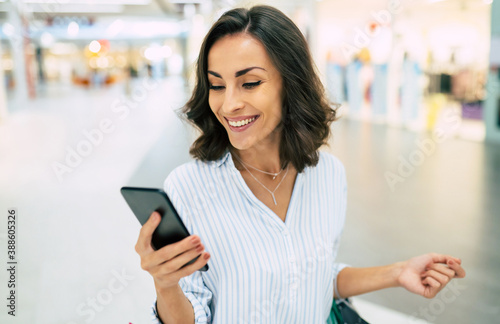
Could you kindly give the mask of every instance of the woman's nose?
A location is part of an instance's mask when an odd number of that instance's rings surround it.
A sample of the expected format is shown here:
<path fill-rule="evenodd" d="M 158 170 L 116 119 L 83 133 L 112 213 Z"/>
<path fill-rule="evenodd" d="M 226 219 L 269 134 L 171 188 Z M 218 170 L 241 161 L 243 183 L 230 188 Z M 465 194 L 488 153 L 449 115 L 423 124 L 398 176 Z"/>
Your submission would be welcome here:
<path fill-rule="evenodd" d="M 228 113 L 236 111 L 243 108 L 244 104 L 240 91 L 237 90 L 239 89 L 231 88 L 227 88 L 222 108 L 223 108 L 224 112 Z"/>

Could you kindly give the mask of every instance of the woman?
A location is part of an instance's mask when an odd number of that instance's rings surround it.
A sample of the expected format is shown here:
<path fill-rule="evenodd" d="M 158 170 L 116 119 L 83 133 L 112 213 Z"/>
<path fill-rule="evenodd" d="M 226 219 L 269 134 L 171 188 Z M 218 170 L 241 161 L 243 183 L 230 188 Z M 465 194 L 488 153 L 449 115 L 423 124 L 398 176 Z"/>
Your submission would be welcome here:
<path fill-rule="evenodd" d="M 212 27 L 202 45 L 197 67 L 197 81 L 194 92 L 185 109 L 186 116 L 202 133 L 190 149 L 196 160 L 176 168 L 165 181 L 165 189 L 189 231 L 195 235 L 156 251 L 151 248 L 151 236 L 159 221 L 160 216 L 154 213 L 142 229 L 136 247 L 143 268 L 153 276 L 157 295 L 155 322 L 172 323 L 326 323 L 334 297 L 348 297 L 384 288 L 400 286 L 426 297 L 434 297 L 452 278 L 465 276 L 459 259 L 450 256 L 429 254 L 383 267 L 356 268 L 334 263 L 345 216 L 346 198 L 346 184 L 344 168 L 337 158 L 317 150 L 328 141 L 330 124 L 335 118 L 335 110 L 330 108 L 323 94 L 323 88 L 315 72 L 307 44 L 300 31 L 283 13 L 271 7 L 257 6 L 250 9 L 234 9 L 224 14 Z M 208 263 L 210 268 L 207 272 L 196 271 Z M 197 256 L 197 261 L 185 267 L 181 267 Z"/>

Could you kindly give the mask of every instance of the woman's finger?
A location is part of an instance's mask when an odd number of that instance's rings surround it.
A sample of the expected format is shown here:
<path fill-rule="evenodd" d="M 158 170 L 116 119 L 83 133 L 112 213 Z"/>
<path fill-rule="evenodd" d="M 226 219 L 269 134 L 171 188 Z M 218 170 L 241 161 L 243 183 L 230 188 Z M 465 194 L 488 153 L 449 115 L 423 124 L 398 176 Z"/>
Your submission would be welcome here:
<path fill-rule="evenodd" d="M 180 241 L 175 243 L 169 244 L 163 247 L 158 250 L 148 254 L 141 256 L 141 267 L 147 271 L 156 273 L 161 270 L 153 268 L 160 265 L 173 259 L 177 256 L 183 254 L 183 253 L 196 247 L 201 244 L 200 238 L 195 235 L 191 235 Z M 176 270 L 171 270 L 172 272 Z"/>
<path fill-rule="evenodd" d="M 423 279 L 422 282 L 425 285 L 427 285 L 433 288 L 440 288 L 441 286 L 441 284 L 435 279 L 429 276 Z"/>
<path fill-rule="evenodd" d="M 448 266 L 443 264 L 437 263 L 438 264 L 433 264 L 427 267 L 427 270 L 434 270 L 443 274 L 449 277 L 450 278 L 454 278 L 456 274 L 455 271 Z"/>
<path fill-rule="evenodd" d="M 177 271 L 189 262 L 204 252 L 204 246 L 200 243 L 199 245 L 179 255 L 162 265 L 161 264 L 163 274 L 169 274 Z"/>
<path fill-rule="evenodd" d="M 153 212 L 148 220 L 142 227 L 140 231 L 138 240 L 135 247 L 136 252 L 140 255 L 142 255 L 145 253 L 150 253 L 154 251 L 151 245 L 152 234 L 160 222 L 161 218 L 158 212 Z"/>
<path fill-rule="evenodd" d="M 451 279 L 451 278 L 444 274 L 435 270 L 429 270 L 424 273 L 424 277 L 427 278 L 431 278 L 439 282 L 440 286 L 445 286 Z"/>
<path fill-rule="evenodd" d="M 466 274 L 465 270 L 462 268 L 461 263 L 457 263 L 456 261 L 452 260 L 448 260 L 447 264 L 454 272 L 455 270 L 455 278 L 464 278 Z"/>
<path fill-rule="evenodd" d="M 190 275 L 196 271 L 200 269 L 207 264 L 210 258 L 210 254 L 207 252 L 203 252 L 200 256 L 195 262 L 178 270 L 175 274 L 179 279 L 187 276 Z"/>
<path fill-rule="evenodd" d="M 183 253 L 196 247 L 201 244 L 200 238 L 196 235 L 190 235 L 182 240 L 168 245 L 163 247 L 157 251 L 157 257 L 161 259 L 157 261 L 164 262 L 170 260 Z"/>

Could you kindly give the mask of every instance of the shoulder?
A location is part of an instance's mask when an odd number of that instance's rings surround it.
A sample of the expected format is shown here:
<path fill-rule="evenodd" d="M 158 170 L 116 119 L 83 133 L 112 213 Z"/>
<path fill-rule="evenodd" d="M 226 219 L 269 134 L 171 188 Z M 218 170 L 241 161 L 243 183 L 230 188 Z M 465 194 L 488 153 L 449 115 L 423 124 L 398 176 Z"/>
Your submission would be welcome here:
<path fill-rule="evenodd" d="M 338 173 L 345 174 L 345 168 L 343 164 L 337 157 L 330 153 L 323 151 L 319 151 L 320 156 L 319 159 L 318 163 L 315 168 L 320 172 L 332 172 Z"/>
<path fill-rule="evenodd" d="M 227 171 L 227 168 L 223 167 L 229 156 L 229 153 L 225 153 L 222 157 L 214 161 L 203 161 L 196 159 L 176 167 L 165 179 L 164 186 L 166 190 L 170 190 L 174 188 L 183 188 L 187 192 L 196 189 L 200 189 L 212 183 L 223 175 L 223 173 Z"/>
<path fill-rule="evenodd" d="M 329 187 L 345 187 L 347 182 L 346 179 L 345 169 L 343 163 L 335 156 L 328 152 L 320 151 L 319 153 L 320 155 L 318 163 L 313 167 L 309 167 L 305 169 L 305 178 L 308 179 L 318 185 L 320 184 Z"/>
<path fill-rule="evenodd" d="M 172 170 L 165 180 L 164 184 L 165 187 L 173 185 L 174 186 L 178 186 L 184 184 L 191 184 L 203 174 L 210 168 L 210 162 L 205 162 L 197 160 L 193 160 L 176 167 L 174 170 Z"/>

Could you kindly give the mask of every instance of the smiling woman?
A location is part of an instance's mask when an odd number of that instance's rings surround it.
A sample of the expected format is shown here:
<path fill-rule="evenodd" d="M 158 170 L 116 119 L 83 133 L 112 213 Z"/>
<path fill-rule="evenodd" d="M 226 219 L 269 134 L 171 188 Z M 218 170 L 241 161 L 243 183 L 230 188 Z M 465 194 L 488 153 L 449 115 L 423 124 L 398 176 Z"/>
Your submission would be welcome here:
<path fill-rule="evenodd" d="M 136 246 L 143 268 L 153 276 L 158 300 L 154 309 L 154 323 L 176 323 L 329 323 L 334 297 L 348 297 L 398 285 L 426 297 L 434 297 L 452 278 L 465 276 L 460 259 L 440 254 L 428 254 L 382 267 L 354 268 L 335 262 L 346 212 L 346 181 L 344 167 L 336 157 L 318 150 L 330 136 L 330 124 L 335 118 L 335 110 L 328 105 L 323 88 L 317 76 L 305 39 L 293 22 L 277 9 L 266 6 L 257 6 L 250 9 L 236 9 L 226 12 L 209 31 L 202 45 L 198 60 L 195 89 L 184 110 L 187 118 L 202 132 L 189 151 L 196 159 L 178 167 L 165 179 L 164 188 L 191 236 L 181 241 L 154 251 L 151 246 L 151 235 L 160 222 L 155 212 L 143 227 Z M 208 263 L 210 269 L 205 272 L 196 271 Z M 182 267 L 196 256 L 200 256 L 195 263 Z"/>
<path fill-rule="evenodd" d="M 278 127 L 279 133 L 272 133 L 279 138 L 279 155 L 282 169 L 290 161 L 300 173 L 306 166 L 317 164 L 319 156 L 317 149 L 325 144 L 330 134 L 329 124 L 335 119 L 335 110 L 331 108 L 324 94 L 324 89 L 316 73 L 307 43 L 301 32 L 289 18 L 275 8 L 264 6 L 257 6 L 249 10 L 240 8 L 225 13 L 212 27 L 202 44 L 196 70 L 196 84 L 191 98 L 186 105 L 184 111 L 187 117 L 202 133 L 192 146 L 191 153 L 194 157 L 207 161 L 218 159 L 227 148 L 233 136 L 238 129 L 232 127 L 228 122 L 255 118 L 254 134 L 263 130 L 267 136 Z M 264 134 L 248 136 L 254 141 L 265 138 Z M 249 104 L 243 110 L 234 105 L 236 100 L 239 105 Z M 266 113 L 255 111 L 258 106 L 267 110 Z"/>

